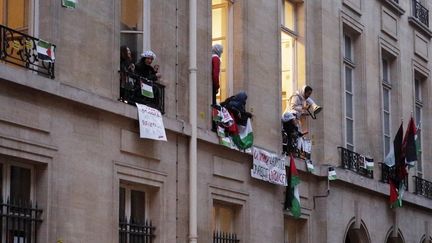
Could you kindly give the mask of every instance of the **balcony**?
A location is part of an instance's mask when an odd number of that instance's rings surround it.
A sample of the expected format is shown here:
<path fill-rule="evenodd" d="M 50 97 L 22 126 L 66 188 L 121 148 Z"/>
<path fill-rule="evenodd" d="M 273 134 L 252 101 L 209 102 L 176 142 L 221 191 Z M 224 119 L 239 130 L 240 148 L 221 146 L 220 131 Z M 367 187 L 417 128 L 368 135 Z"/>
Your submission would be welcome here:
<path fill-rule="evenodd" d="M 389 184 L 389 181 L 390 179 L 395 177 L 395 167 L 390 167 L 383 163 L 379 163 L 381 164 L 381 182 Z M 406 177 L 403 181 L 404 187 L 407 192 L 408 190 L 408 180 Z"/>
<path fill-rule="evenodd" d="M 119 243 L 150 243 L 154 242 L 155 237 L 154 233 L 156 229 L 152 224 L 151 221 L 140 222 L 132 220 L 128 221 L 125 219 L 121 219 L 119 223 Z"/>
<path fill-rule="evenodd" d="M 342 168 L 350 170 L 362 176 L 373 179 L 373 171 L 371 170 L 366 169 L 366 167 L 364 163 L 364 157 L 359 154 L 342 147 L 337 147 L 342 150 L 341 151 L 341 166 Z"/>
<path fill-rule="evenodd" d="M 419 22 L 423 24 L 427 27 L 429 27 L 429 12 L 421 3 L 416 0 L 412 0 L 413 10 L 413 15 Z"/>
<path fill-rule="evenodd" d="M 424 196 L 425 197 L 429 199 L 432 199 L 432 182 L 428 181 L 416 176 L 412 176 L 414 177 L 415 185 L 415 194 Z"/>
<path fill-rule="evenodd" d="M 241 241 L 238 239 L 236 234 L 227 233 L 216 231 L 213 234 L 213 243 L 238 243 Z"/>
<path fill-rule="evenodd" d="M 164 102 L 165 86 L 161 84 L 156 82 L 150 81 L 142 77 L 132 73 L 122 72 L 120 74 L 120 82 L 121 86 L 120 95 L 120 100 L 128 104 L 134 105 L 137 103 L 143 104 L 161 111 L 162 114 L 164 114 Z M 146 97 L 141 94 L 141 83 L 144 83 L 152 87 L 153 91 L 153 98 Z"/>
<path fill-rule="evenodd" d="M 54 55 L 56 46 L 39 39 L 9 28 L 0 24 L 0 60 L 4 62 L 22 67 L 48 77 L 54 79 Z M 43 43 L 46 49 L 45 50 L 50 53 L 49 55 L 41 55 L 42 43 Z M 48 57 L 51 53 L 53 58 L 48 58 Z"/>
<path fill-rule="evenodd" d="M 1 242 L 37 242 L 38 226 L 42 221 L 41 217 L 43 211 L 37 208 L 37 205 L 33 207 L 31 202 L 25 202 L 12 200 L 12 201 L 8 199 L 6 202 L 0 201 L 1 208 L 0 215 L 0 219 L 1 235 L 3 235 Z"/>

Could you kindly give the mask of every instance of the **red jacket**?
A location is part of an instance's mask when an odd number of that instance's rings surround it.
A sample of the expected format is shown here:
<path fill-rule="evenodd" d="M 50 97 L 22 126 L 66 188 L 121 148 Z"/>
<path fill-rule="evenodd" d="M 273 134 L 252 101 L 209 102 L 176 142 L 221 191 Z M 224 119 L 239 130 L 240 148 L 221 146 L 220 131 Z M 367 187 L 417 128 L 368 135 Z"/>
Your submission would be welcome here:
<path fill-rule="evenodd" d="M 221 63 L 220 59 L 217 55 L 213 55 L 212 60 L 212 78 L 213 88 L 216 90 L 218 90 L 220 86 L 219 82 L 220 72 L 220 65 Z"/>

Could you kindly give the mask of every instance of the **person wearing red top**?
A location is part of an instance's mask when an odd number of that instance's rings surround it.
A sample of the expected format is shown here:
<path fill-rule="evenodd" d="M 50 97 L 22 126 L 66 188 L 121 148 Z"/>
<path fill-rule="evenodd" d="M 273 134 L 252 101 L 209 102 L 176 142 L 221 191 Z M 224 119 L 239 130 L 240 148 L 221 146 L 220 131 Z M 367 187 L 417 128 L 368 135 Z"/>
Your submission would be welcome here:
<path fill-rule="evenodd" d="M 216 101 L 216 96 L 219 91 L 220 85 L 220 74 L 221 60 L 220 60 L 223 50 L 223 46 L 219 44 L 215 44 L 212 48 L 212 103 L 214 106 L 217 102 Z"/>

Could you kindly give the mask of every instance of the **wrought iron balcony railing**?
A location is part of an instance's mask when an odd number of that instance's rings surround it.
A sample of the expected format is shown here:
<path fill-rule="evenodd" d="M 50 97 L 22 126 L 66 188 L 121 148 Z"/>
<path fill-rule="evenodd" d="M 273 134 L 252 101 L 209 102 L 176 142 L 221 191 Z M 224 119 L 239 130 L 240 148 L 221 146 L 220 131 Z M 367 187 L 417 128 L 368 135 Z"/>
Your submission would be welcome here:
<path fill-rule="evenodd" d="M 341 166 L 342 168 L 350 170 L 358 174 L 369 178 L 373 178 L 373 171 L 367 169 L 365 164 L 364 163 L 364 157 L 359 154 L 342 147 L 337 147 L 342 150 L 341 151 Z"/>
<path fill-rule="evenodd" d="M 424 196 L 430 199 L 432 199 L 432 182 L 428 181 L 416 176 L 414 176 L 415 184 L 415 192 L 416 194 Z"/>
<path fill-rule="evenodd" d="M 127 219 L 121 219 L 119 223 L 119 243 L 154 243 L 155 234 L 154 233 L 156 229 L 150 221 L 141 222 L 133 220 L 128 221 Z"/>
<path fill-rule="evenodd" d="M 133 105 L 137 103 L 143 104 L 159 110 L 164 115 L 164 106 L 165 86 L 157 82 L 150 81 L 138 75 L 131 73 L 124 72 L 120 72 L 120 84 L 124 87 L 120 87 L 120 100 L 126 103 Z M 142 95 L 141 90 L 141 83 L 144 83 L 152 87 L 154 97 L 150 98 Z"/>
<path fill-rule="evenodd" d="M 396 177 L 395 173 L 396 173 L 394 165 L 393 167 L 390 167 L 388 166 L 384 163 L 380 163 L 381 165 L 381 182 L 389 184 L 389 180 L 392 178 Z M 403 181 L 404 187 L 407 192 L 408 189 L 408 178 L 405 178 Z"/>
<path fill-rule="evenodd" d="M 239 243 L 240 241 L 237 237 L 237 235 L 233 233 L 228 233 L 217 231 L 216 230 L 213 234 L 213 243 Z"/>
<path fill-rule="evenodd" d="M 426 26 L 429 27 L 429 13 L 428 9 L 424 7 L 421 3 L 416 0 L 412 0 L 413 10 L 413 16 Z"/>
<path fill-rule="evenodd" d="M 54 66 L 55 68 L 54 60 L 43 60 L 39 57 L 38 52 L 38 44 L 40 49 L 40 42 L 45 42 L 39 39 L 18 31 L 12 29 L 2 25 L 0 25 L 0 60 L 8 63 L 23 67 L 27 69 L 31 70 L 53 79 L 54 77 Z M 49 51 L 55 52 L 56 45 L 50 44 L 49 47 Z"/>
<path fill-rule="evenodd" d="M 25 202 L 17 200 L 10 200 L 8 199 L 5 203 L 1 198 L 0 203 L 1 208 L 0 213 L 0 225 L 2 238 L 0 240 L 2 242 L 22 242 L 24 243 L 37 242 L 37 238 L 38 226 L 42 221 L 42 209 L 38 209 L 37 205 L 33 207 L 31 202 Z"/>

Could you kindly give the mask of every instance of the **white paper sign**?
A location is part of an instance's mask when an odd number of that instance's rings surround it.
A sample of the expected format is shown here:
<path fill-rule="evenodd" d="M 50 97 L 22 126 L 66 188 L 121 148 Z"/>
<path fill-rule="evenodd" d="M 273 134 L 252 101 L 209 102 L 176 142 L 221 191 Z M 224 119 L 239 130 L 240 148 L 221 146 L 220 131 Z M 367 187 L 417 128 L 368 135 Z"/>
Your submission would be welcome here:
<path fill-rule="evenodd" d="M 286 171 L 285 169 L 286 161 L 285 157 L 281 157 L 276 154 L 254 147 L 253 148 L 253 167 L 251 170 L 251 176 L 254 178 L 269 182 L 275 184 L 282 185 L 286 186 Z"/>
<path fill-rule="evenodd" d="M 140 130 L 140 138 L 147 138 L 156 140 L 160 140 L 167 141 L 165 130 L 163 122 L 162 116 L 159 110 L 137 103 L 136 105 L 138 109 L 138 114 Z"/>

